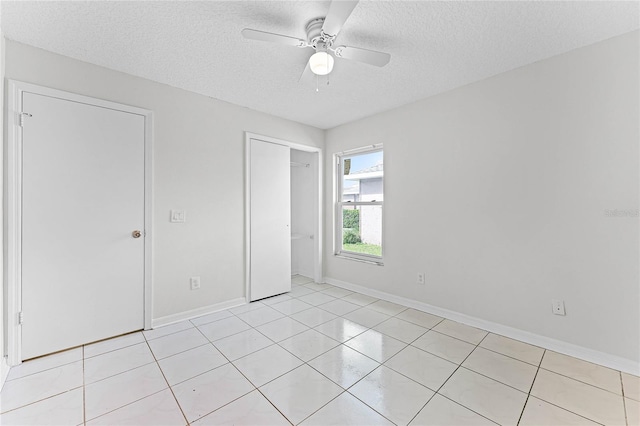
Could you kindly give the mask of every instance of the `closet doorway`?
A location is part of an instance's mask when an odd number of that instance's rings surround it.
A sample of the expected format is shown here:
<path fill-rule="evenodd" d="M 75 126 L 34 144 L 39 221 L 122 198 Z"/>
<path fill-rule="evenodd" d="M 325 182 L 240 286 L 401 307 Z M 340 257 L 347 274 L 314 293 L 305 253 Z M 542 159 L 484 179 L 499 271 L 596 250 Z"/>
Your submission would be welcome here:
<path fill-rule="evenodd" d="M 305 275 L 317 282 L 322 282 L 322 198 L 322 153 L 320 148 L 303 145 L 265 136 L 246 133 L 245 177 L 246 195 L 245 199 L 246 259 L 246 297 L 248 302 L 288 292 L 291 288 L 291 276 L 297 274 Z"/>

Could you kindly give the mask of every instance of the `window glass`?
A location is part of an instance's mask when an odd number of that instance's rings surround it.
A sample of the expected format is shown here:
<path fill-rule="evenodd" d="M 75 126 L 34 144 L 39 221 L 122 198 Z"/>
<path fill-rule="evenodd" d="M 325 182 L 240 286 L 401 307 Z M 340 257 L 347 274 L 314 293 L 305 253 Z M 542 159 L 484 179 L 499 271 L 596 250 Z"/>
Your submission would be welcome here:
<path fill-rule="evenodd" d="M 343 206 L 343 250 L 367 255 L 382 256 L 382 205 L 363 205 Z"/>
<path fill-rule="evenodd" d="M 383 182 L 384 173 L 383 150 L 377 148 L 349 155 L 338 155 L 338 175 L 336 179 L 338 186 L 337 208 L 336 253 L 342 255 L 365 259 L 373 258 L 378 262 L 382 257 L 383 202 L 384 188 Z"/>

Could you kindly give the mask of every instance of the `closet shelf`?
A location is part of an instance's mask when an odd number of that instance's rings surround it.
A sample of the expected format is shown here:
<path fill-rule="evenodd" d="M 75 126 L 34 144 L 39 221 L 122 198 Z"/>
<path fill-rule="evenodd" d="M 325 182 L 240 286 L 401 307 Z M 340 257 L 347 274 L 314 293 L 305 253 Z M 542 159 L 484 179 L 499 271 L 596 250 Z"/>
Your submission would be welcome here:
<path fill-rule="evenodd" d="M 292 233 L 291 236 L 291 240 L 308 239 L 313 239 L 313 235 L 306 234 Z"/>
<path fill-rule="evenodd" d="M 290 165 L 293 167 L 306 167 L 306 168 L 310 167 L 310 164 L 308 163 L 294 162 L 290 162 Z"/>

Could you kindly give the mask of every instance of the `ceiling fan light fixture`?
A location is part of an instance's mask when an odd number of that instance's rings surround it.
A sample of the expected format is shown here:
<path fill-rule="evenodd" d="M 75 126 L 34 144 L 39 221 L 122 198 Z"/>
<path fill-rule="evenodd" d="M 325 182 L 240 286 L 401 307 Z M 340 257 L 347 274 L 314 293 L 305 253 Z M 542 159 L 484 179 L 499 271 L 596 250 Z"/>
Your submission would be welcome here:
<path fill-rule="evenodd" d="M 320 51 L 315 53 L 310 57 L 309 61 L 309 65 L 312 72 L 317 75 L 327 75 L 332 71 L 334 63 L 334 58 L 329 54 L 325 51 Z"/>

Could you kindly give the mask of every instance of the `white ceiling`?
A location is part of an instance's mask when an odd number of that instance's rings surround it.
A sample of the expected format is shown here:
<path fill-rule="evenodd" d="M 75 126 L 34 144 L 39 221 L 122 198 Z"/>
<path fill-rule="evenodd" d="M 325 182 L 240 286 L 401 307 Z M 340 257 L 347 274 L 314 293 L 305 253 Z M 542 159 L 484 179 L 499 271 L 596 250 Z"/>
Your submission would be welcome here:
<path fill-rule="evenodd" d="M 405 1 L 363 1 L 358 4 L 337 39 L 337 43 L 392 53 L 391 62 L 383 69 L 338 58 L 328 87 L 321 78 L 320 92 L 315 92 L 315 82 L 304 84 L 298 82 L 310 54 L 310 50 L 243 39 L 240 32 L 244 27 L 305 38 L 305 25 L 309 20 L 326 15 L 330 1 L 137 1 L 39 2 L 33 1 L 2 1 L 2 27 L 7 38 L 85 61 L 324 129 L 329 128 L 402 105 L 586 45 L 640 28 L 638 1 L 568 2 L 513 1 L 509 2 Z"/>

